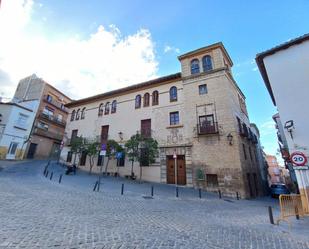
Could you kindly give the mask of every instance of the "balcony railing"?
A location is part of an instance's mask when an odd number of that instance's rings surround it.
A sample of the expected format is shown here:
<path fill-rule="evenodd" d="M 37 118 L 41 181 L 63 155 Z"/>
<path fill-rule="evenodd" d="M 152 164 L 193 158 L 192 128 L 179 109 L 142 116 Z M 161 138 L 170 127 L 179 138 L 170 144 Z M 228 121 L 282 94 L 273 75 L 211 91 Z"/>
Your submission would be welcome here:
<path fill-rule="evenodd" d="M 219 133 L 218 127 L 218 123 L 216 122 L 211 123 L 213 124 L 207 123 L 201 123 L 197 125 L 198 134 L 200 135 L 215 134 Z"/>
<path fill-rule="evenodd" d="M 51 132 L 52 131 L 47 131 L 37 127 L 35 127 L 34 132 L 34 134 L 49 138 L 61 141 L 63 137 L 63 134 Z"/>
<path fill-rule="evenodd" d="M 65 107 L 64 104 L 60 103 L 59 102 L 54 100 L 50 98 L 48 98 L 48 95 L 44 95 L 44 98 L 43 96 L 44 101 L 45 101 L 51 104 L 61 110 L 67 113 L 70 112 L 67 110 L 69 109 Z"/>
<path fill-rule="evenodd" d="M 55 123 L 64 127 L 66 126 L 66 122 L 62 120 L 60 120 L 56 117 L 51 115 L 49 115 L 43 112 L 42 111 L 39 115 L 39 117 L 44 119 L 47 120 L 51 121 L 51 122 Z"/>

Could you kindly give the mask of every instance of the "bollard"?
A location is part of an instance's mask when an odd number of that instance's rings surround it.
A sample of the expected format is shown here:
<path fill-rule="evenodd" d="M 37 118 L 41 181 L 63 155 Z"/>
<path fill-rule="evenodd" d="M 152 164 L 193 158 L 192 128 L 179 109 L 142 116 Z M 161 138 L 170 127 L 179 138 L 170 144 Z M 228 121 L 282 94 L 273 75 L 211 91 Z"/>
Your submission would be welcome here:
<path fill-rule="evenodd" d="M 299 218 L 298 209 L 296 205 L 295 208 L 295 215 L 297 220 L 299 220 Z"/>
<path fill-rule="evenodd" d="M 176 186 L 176 196 L 178 199 L 179 195 L 178 190 L 178 186 Z"/>
<path fill-rule="evenodd" d="M 62 179 L 62 174 L 60 174 L 59 179 L 59 185 L 61 183 Z"/>
<path fill-rule="evenodd" d="M 122 184 L 121 189 L 121 195 L 123 195 L 124 191 L 124 184 Z"/>
<path fill-rule="evenodd" d="M 53 177 L 53 172 L 51 172 L 50 179 L 51 181 Z"/>
<path fill-rule="evenodd" d="M 200 200 L 202 197 L 201 192 L 201 188 L 199 188 L 199 196 Z"/>
<path fill-rule="evenodd" d="M 274 220 L 273 216 L 272 207 L 270 206 L 268 206 L 268 211 L 269 215 L 270 223 L 274 225 Z"/>
<path fill-rule="evenodd" d="M 239 194 L 240 193 L 236 192 L 236 197 L 238 201 L 239 199 Z"/>
<path fill-rule="evenodd" d="M 93 191 L 95 191 L 97 187 L 98 181 L 96 181 L 94 186 Z"/>
<path fill-rule="evenodd" d="M 97 192 L 99 192 L 100 188 L 100 181 L 99 179 L 97 186 Z"/>
<path fill-rule="evenodd" d="M 218 190 L 219 198 L 220 200 L 222 198 L 221 191 L 222 190 Z"/>
<path fill-rule="evenodd" d="M 49 174 L 49 171 L 47 170 L 45 178 L 46 177 L 47 178 Z"/>
<path fill-rule="evenodd" d="M 152 198 L 154 194 L 154 188 L 155 187 L 151 186 L 151 194 Z"/>

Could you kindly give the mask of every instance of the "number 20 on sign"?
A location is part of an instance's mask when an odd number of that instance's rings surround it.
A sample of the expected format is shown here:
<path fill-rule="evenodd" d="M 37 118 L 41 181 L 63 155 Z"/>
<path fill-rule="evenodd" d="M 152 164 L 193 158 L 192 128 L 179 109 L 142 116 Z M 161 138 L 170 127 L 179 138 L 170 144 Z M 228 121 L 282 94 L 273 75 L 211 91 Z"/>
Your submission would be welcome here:
<path fill-rule="evenodd" d="M 297 166 L 302 166 L 306 165 L 307 161 L 307 158 L 304 153 L 300 152 L 295 152 L 293 153 L 292 153 L 290 158 L 293 164 Z"/>

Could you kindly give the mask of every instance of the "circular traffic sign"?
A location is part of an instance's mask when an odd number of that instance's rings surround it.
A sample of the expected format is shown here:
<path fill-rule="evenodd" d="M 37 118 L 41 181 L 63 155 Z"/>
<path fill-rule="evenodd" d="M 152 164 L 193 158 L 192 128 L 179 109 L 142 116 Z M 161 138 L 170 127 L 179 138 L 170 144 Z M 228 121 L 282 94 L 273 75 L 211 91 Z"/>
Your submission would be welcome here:
<path fill-rule="evenodd" d="M 306 165 L 307 161 L 307 158 L 304 153 L 300 152 L 296 152 L 292 153 L 290 158 L 291 158 L 292 163 L 297 166 L 302 166 Z"/>

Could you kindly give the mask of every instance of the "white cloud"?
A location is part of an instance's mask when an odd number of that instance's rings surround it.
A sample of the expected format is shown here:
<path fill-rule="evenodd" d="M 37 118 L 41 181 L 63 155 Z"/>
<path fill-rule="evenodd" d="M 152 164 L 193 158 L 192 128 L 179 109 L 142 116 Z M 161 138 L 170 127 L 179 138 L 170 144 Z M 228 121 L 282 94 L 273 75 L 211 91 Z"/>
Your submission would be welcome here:
<path fill-rule="evenodd" d="M 275 123 L 272 119 L 270 119 L 264 122 L 264 123 L 260 125 L 260 130 L 261 136 L 265 136 L 272 135 L 276 132 Z"/>
<path fill-rule="evenodd" d="M 178 48 L 167 45 L 165 45 L 164 49 L 164 53 L 173 52 L 178 54 L 179 52 L 180 54 L 180 49 Z"/>
<path fill-rule="evenodd" d="M 13 94 L 18 81 L 22 78 L 34 73 L 74 98 L 84 97 L 136 83 L 156 77 L 158 63 L 155 57 L 154 44 L 149 31 L 145 29 L 138 30 L 135 34 L 124 37 L 116 26 L 112 25 L 106 29 L 101 24 L 89 38 L 81 39 L 78 34 L 74 36 L 55 40 L 39 34 L 31 32 L 31 25 L 32 11 L 34 3 L 30 0 L 11 0 L 4 1 L 1 7 L 0 24 L 0 77 L 1 91 L 7 96 Z"/>

